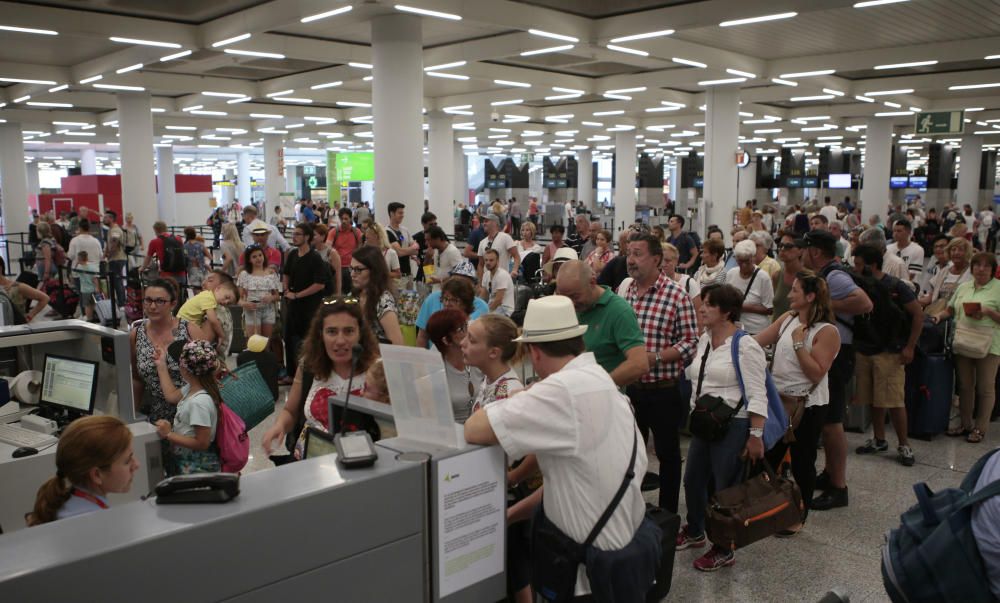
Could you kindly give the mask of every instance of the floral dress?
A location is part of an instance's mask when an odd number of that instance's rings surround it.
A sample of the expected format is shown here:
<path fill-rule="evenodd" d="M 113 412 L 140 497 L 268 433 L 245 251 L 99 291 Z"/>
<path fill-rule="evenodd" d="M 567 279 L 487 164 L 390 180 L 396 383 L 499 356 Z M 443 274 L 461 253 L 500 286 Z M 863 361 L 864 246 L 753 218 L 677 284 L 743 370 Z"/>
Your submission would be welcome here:
<path fill-rule="evenodd" d="M 332 371 L 330 376 L 326 379 L 315 379 L 306 396 L 303 405 L 306 421 L 306 427 L 312 427 L 328 433 L 329 417 L 329 407 L 328 403 L 331 396 L 335 399 L 345 397 L 347 393 L 348 381 Z M 356 420 L 360 417 L 370 419 L 370 415 L 356 414 L 352 410 L 344 422 L 344 431 L 354 431 L 360 429 L 369 429 L 368 421 Z M 352 379 L 350 396 L 362 397 L 365 383 L 365 373 L 361 372 Z M 295 446 L 295 454 L 298 458 L 302 458 L 304 453 L 305 435 L 307 430 L 304 429 Z M 377 440 L 377 433 L 372 438 Z"/>
<path fill-rule="evenodd" d="M 173 422 L 176 410 L 176 406 L 167 402 L 161 386 L 155 361 L 155 348 L 147 333 L 148 319 L 143 319 L 133 324 L 132 328 L 136 330 L 136 369 L 151 397 L 151 401 L 148 406 L 144 403 L 140 410 L 148 416 L 149 422 L 154 423 L 161 419 Z M 168 355 L 166 361 L 171 380 L 175 387 L 180 388 L 185 384 L 181 377 L 178 363 Z M 172 331 L 174 341 L 187 341 L 191 339 L 187 320 L 179 319 L 178 326 Z"/>

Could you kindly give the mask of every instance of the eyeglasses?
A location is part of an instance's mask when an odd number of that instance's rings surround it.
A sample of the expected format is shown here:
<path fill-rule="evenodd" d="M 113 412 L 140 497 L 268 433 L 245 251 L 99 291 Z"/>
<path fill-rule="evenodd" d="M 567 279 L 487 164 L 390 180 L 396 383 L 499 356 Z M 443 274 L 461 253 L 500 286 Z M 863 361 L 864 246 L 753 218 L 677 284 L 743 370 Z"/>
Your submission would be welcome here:
<path fill-rule="evenodd" d="M 359 266 L 352 266 L 351 265 L 350 270 L 352 274 L 359 274 L 364 272 L 365 271 L 369 270 L 369 268 L 363 266 L 357 267 Z"/>
<path fill-rule="evenodd" d="M 442 304 L 459 304 L 460 300 L 458 298 L 451 296 L 442 296 L 441 299 Z"/>
<path fill-rule="evenodd" d="M 169 303 L 172 300 L 160 298 L 151 298 L 147 297 L 142 300 L 145 305 L 153 305 L 161 307 Z"/>
<path fill-rule="evenodd" d="M 793 243 L 782 243 L 777 247 L 781 250 L 789 250 L 797 248 L 797 247 L 798 246 Z"/>

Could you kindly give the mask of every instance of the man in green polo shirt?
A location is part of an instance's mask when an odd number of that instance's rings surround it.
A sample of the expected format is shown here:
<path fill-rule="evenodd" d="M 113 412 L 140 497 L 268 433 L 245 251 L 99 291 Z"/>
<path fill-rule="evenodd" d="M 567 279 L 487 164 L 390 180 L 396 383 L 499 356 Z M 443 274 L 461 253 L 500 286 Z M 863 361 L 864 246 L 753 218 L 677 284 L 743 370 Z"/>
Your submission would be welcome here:
<path fill-rule="evenodd" d="M 583 337 L 587 351 L 594 353 L 598 364 L 606 370 L 617 385 L 624 386 L 636 381 L 649 370 L 644 339 L 632 306 L 605 286 L 597 285 L 594 273 L 586 261 L 574 260 L 563 263 L 557 277 L 557 294 L 569 297 L 573 302 L 580 324 L 589 326 Z"/>

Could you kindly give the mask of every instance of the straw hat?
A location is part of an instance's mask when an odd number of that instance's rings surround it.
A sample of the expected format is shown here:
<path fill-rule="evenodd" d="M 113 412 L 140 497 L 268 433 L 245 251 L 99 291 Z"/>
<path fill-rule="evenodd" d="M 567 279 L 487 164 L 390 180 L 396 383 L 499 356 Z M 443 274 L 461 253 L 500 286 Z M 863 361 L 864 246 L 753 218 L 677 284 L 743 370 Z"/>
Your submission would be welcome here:
<path fill-rule="evenodd" d="M 578 324 L 576 312 L 572 302 L 568 297 L 557 295 L 529 300 L 524 320 L 522 335 L 514 341 L 529 343 L 536 343 L 560 341 L 582 336 L 587 330 L 587 326 Z"/>
<path fill-rule="evenodd" d="M 579 259 L 577 252 L 573 249 L 568 247 L 563 247 L 558 249 L 551 260 L 543 265 L 543 269 L 545 273 L 551 275 L 554 265 L 568 261 Z"/>

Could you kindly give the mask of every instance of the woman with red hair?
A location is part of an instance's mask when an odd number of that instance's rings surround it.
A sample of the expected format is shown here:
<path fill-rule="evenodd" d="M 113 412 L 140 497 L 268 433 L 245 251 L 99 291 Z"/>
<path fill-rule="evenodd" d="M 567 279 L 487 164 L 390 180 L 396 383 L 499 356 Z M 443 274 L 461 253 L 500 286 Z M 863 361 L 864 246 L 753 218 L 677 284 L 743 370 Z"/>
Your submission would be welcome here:
<path fill-rule="evenodd" d="M 455 421 L 463 424 L 471 414 L 471 405 L 484 376 L 478 369 L 466 365 L 462 348 L 462 343 L 467 331 L 468 315 L 460 310 L 446 308 L 434 313 L 430 318 L 427 325 L 428 337 L 441 354 L 444 362 Z"/>

